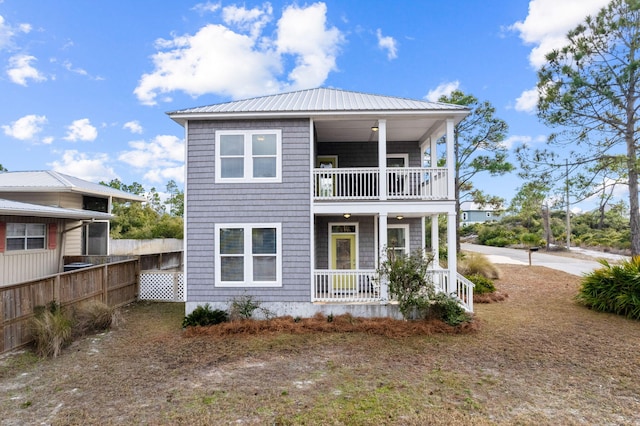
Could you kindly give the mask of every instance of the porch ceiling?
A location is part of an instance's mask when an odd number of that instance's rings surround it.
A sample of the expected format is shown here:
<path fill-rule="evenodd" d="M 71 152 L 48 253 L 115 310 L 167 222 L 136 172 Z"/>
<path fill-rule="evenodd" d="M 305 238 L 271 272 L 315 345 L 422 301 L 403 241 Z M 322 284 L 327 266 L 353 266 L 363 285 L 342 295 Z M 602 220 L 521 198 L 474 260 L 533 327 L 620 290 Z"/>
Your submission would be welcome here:
<path fill-rule="evenodd" d="M 378 125 L 378 120 L 371 118 L 363 118 L 365 119 L 335 120 L 315 120 L 315 126 L 318 142 L 353 142 L 378 141 L 378 133 L 371 130 L 372 127 Z M 433 131 L 440 126 L 443 119 L 429 118 L 425 118 L 387 119 L 387 141 L 419 141 L 426 135 Z"/>

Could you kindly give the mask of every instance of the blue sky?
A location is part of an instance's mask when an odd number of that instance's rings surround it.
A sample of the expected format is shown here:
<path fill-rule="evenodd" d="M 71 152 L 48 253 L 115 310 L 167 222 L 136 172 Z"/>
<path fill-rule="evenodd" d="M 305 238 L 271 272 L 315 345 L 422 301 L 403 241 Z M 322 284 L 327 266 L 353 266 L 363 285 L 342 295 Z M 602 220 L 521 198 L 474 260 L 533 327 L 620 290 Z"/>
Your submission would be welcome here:
<path fill-rule="evenodd" d="M 608 3 L 604 0 L 475 0 L 439 1 L 392 0 L 300 2 L 284 1 L 166 1 L 0 0 L 0 164 L 12 171 L 52 169 L 92 181 L 119 179 L 126 183 L 138 182 L 162 191 L 170 178 L 183 184 L 183 129 L 166 116 L 167 111 L 286 91 L 324 86 L 384 95 L 434 100 L 456 88 L 494 104 L 497 116 L 509 123 L 508 146 L 543 144 L 549 130 L 539 123 L 535 115 L 536 72 L 548 50 L 562 45 L 565 32 Z M 510 200 L 520 183 L 515 174 L 508 177 L 475 179 L 476 187 Z"/>

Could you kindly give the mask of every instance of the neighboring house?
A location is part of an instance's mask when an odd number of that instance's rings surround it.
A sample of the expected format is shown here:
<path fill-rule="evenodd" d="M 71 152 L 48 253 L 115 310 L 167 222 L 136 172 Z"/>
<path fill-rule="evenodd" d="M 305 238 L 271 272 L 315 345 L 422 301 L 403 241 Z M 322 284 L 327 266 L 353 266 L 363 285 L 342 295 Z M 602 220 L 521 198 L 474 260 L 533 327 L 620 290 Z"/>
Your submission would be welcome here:
<path fill-rule="evenodd" d="M 457 294 L 466 308 L 472 310 L 471 286 L 456 274 L 454 163 L 454 126 L 470 112 L 463 106 L 320 88 L 169 112 L 169 116 L 185 128 L 186 152 L 185 211 L 187 313 L 206 303 L 225 310 L 235 297 L 252 296 L 277 315 L 310 316 L 319 311 L 336 314 L 345 312 L 365 316 L 397 316 L 397 306 L 390 304 L 387 285 L 376 278 L 376 269 L 389 248 L 404 253 L 425 248 L 425 218 L 447 220 L 448 270 L 434 264 L 433 279 L 441 290 Z M 438 258 L 438 220 L 431 220 L 432 253 Z M 446 167 L 438 167 L 436 159 L 446 157 Z M 425 157 L 433 159 L 427 167 L 422 164 Z M 444 137 L 446 144 L 436 143 Z"/>
<path fill-rule="evenodd" d="M 113 217 L 110 213 L 113 200 L 139 202 L 146 198 L 52 171 L 0 172 L 0 285 L 12 284 L 53 274 L 63 270 L 63 255 L 109 255 L 109 220 Z"/>
<path fill-rule="evenodd" d="M 462 202 L 460 208 L 460 224 L 463 226 L 494 221 L 500 220 L 502 214 L 502 210 L 497 210 L 489 205 L 481 206 L 472 202 Z"/>

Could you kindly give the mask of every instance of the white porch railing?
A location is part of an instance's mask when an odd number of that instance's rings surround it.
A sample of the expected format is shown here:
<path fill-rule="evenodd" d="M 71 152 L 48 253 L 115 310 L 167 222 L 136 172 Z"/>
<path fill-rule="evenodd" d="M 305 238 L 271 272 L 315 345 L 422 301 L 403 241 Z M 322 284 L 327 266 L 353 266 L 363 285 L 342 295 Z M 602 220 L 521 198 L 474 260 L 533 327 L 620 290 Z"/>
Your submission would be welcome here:
<path fill-rule="evenodd" d="M 315 270 L 314 275 L 313 302 L 380 302 L 380 297 L 379 284 L 376 280 L 376 270 Z"/>
<path fill-rule="evenodd" d="M 314 185 L 314 200 L 374 200 L 379 199 L 379 168 L 338 168 L 336 169 L 314 169 L 313 173 Z M 410 168 L 391 168 L 387 170 L 387 199 L 413 199 L 432 200 L 448 199 L 447 168 L 440 168 L 408 167 Z"/>
<path fill-rule="evenodd" d="M 314 270 L 313 302 L 338 302 L 342 303 L 355 302 L 381 302 L 379 283 L 376 270 Z M 469 312 L 473 312 L 473 290 L 474 284 L 458 273 L 454 287 L 449 287 L 449 273 L 446 269 L 429 270 L 436 291 L 455 295 L 462 306 Z"/>
<path fill-rule="evenodd" d="M 463 276 L 458 273 L 456 274 L 457 278 L 454 286 L 449 286 L 449 272 L 446 270 L 430 270 L 436 291 L 455 295 L 458 300 L 467 312 L 473 312 L 473 292 L 474 284 Z"/>

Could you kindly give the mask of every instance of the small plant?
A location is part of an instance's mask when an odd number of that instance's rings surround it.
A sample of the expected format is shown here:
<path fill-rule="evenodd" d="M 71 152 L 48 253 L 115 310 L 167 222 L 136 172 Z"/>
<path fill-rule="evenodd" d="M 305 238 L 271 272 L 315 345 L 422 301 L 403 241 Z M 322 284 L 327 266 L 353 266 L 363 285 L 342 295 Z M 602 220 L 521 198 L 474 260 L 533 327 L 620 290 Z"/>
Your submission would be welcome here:
<path fill-rule="evenodd" d="M 464 322 L 469 322 L 471 318 L 470 316 L 459 303 L 456 297 L 442 293 L 438 293 L 433 299 L 428 311 L 428 317 L 439 319 L 452 326 L 456 326 Z"/>
<path fill-rule="evenodd" d="M 46 306 L 40 306 L 35 308 L 35 315 L 31 322 L 31 330 L 35 345 L 35 350 L 38 355 L 44 357 L 52 356 L 57 357 L 62 349 L 72 342 L 72 327 L 73 323 L 71 318 L 60 306 L 56 301 L 52 301 Z"/>
<path fill-rule="evenodd" d="M 472 274 L 464 276 L 474 284 L 474 288 L 473 290 L 474 294 L 481 294 L 492 293 L 496 291 L 496 289 L 493 280 L 484 276 L 480 274 Z"/>
<path fill-rule="evenodd" d="M 334 316 L 331 312 L 327 317 L 327 321 L 328 323 L 332 323 L 334 320 Z"/>
<path fill-rule="evenodd" d="M 199 305 L 188 315 L 184 319 L 182 324 L 183 328 L 191 326 L 207 326 L 227 322 L 229 319 L 227 312 L 217 309 L 212 309 L 210 305 L 207 303 L 203 306 Z"/>
<path fill-rule="evenodd" d="M 85 334 L 103 331 L 108 329 L 115 323 L 116 313 L 115 308 L 111 307 L 100 301 L 95 300 L 82 304 L 75 313 L 75 319 L 77 332 L 80 334 Z"/>
<path fill-rule="evenodd" d="M 231 304 L 230 311 L 230 315 L 231 319 L 247 319 L 251 318 L 256 310 L 260 308 L 260 302 L 256 300 L 252 295 L 245 295 L 232 299 Z"/>

